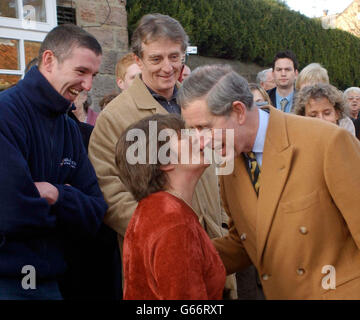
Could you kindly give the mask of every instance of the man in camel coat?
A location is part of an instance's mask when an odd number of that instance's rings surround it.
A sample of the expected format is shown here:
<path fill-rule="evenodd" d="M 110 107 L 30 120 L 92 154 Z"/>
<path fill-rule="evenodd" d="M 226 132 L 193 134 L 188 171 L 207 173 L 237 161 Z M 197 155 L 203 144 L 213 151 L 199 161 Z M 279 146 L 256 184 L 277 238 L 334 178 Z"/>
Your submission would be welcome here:
<path fill-rule="evenodd" d="M 229 235 L 213 240 L 229 274 L 236 272 L 252 263 L 258 270 L 266 299 L 360 299 L 360 208 L 358 197 L 360 186 L 360 142 L 345 130 L 324 121 L 283 113 L 270 106 L 259 109 L 253 105 L 253 98 L 246 81 L 228 66 L 203 66 L 195 70 L 179 90 L 178 101 L 182 108 L 182 115 L 189 126 L 201 132 L 205 129 L 228 129 L 234 133 L 234 169 L 232 174 L 221 176 L 221 188 L 223 204 L 231 219 Z"/>

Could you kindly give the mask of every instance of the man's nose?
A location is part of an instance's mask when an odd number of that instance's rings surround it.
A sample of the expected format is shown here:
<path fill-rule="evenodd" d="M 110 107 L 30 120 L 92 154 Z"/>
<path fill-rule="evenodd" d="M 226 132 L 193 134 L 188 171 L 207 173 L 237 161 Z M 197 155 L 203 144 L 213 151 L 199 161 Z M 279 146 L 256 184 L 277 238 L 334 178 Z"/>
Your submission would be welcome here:
<path fill-rule="evenodd" d="M 171 72 L 173 68 L 171 62 L 170 63 L 169 59 L 164 59 L 163 63 L 162 68 L 164 72 Z"/>
<path fill-rule="evenodd" d="M 87 77 L 83 79 L 82 84 L 83 89 L 87 91 L 90 91 L 92 87 L 93 78 L 92 75 L 91 75 L 87 76 Z"/>
<path fill-rule="evenodd" d="M 197 134 L 197 138 L 199 142 L 200 148 L 200 150 L 204 150 L 206 146 L 211 146 L 212 142 L 212 140 L 211 131 L 207 130 L 206 131 L 202 131 L 196 130 Z"/>

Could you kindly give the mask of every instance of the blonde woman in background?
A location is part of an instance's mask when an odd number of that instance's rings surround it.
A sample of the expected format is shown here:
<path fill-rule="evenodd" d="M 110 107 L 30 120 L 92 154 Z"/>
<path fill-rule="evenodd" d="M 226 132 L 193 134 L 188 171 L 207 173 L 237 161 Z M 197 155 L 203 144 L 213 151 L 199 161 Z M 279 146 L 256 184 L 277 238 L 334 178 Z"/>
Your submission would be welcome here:
<path fill-rule="evenodd" d="M 328 73 L 326 69 L 322 67 L 319 63 L 311 63 L 302 69 L 297 78 L 295 85 L 296 90 L 298 96 L 301 90 L 305 87 L 309 86 L 313 86 L 320 83 L 325 84 L 330 84 Z M 347 110 L 344 104 L 344 109 L 341 113 L 341 117 L 337 120 L 337 124 L 341 127 L 345 129 L 354 135 L 355 135 L 355 127 L 352 121 L 347 114 Z M 294 113 L 296 113 L 295 108 L 294 109 Z M 342 93 L 340 91 L 341 95 L 342 97 Z M 343 97 L 340 98 L 343 99 Z"/>
<path fill-rule="evenodd" d="M 316 85 L 304 87 L 297 95 L 295 101 L 294 113 L 298 115 L 318 118 L 323 120 L 328 121 L 340 126 L 339 123 L 345 116 L 345 103 L 342 92 L 335 87 L 329 84 L 318 83 Z M 353 135 L 355 135 L 354 133 L 349 130 Z"/>
<path fill-rule="evenodd" d="M 270 98 L 266 91 L 265 92 L 264 88 L 259 85 L 255 83 L 249 83 L 249 88 L 253 96 L 254 103 L 259 107 L 266 105 L 272 105 Z"/>

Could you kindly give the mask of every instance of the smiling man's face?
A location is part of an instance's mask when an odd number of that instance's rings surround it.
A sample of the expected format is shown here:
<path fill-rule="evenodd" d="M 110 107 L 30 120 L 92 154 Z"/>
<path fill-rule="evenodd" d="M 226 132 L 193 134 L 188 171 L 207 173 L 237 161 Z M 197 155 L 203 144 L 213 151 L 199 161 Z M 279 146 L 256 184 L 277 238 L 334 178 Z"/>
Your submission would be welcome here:
<path fill-rule="evenodd" d="M 47 79 L 57 92 L 61 94 L 66 99 L 73 102 L 81 91 L 85 90 L 88 91 L 91 89 L 94 78 L 99 70 L 101 62 L 101 55 L 97 55 L 90 49 L 79 47 L 74 47 L 68 57 L 61 61 L 49 50 L 45 53 L 49 58 L 49 62 L 45 68 L 47 69 Z"/>
<path fill-rule="evenodd" d="M 91 89 L 93 80 L 98 72 L 101 62 L 101 55 L 96 55 L 92 50 L 81 47 L 74 47 L 68 57 L 61 61 L 53 55 L 52 57 L 52 61 L 47 74 L 47 79 L 57 92 L 63 96 L 66 99 L 73 102 L 81 91 L 85 90 L 88 91 Z"/>
<path fill-rule="evenodd" d="M 135 56 L 136 61 L 141 70 L 143 82 L 154 91 L 168 99 L 170 99 L 172 95 L 174 87 L 179 77 L 182 65 L 182 61 L 183 53 L 181 48 L 181 44 L 165 38 L 161 38 L 146 44 L 142 42 L 142 58 Z"/>

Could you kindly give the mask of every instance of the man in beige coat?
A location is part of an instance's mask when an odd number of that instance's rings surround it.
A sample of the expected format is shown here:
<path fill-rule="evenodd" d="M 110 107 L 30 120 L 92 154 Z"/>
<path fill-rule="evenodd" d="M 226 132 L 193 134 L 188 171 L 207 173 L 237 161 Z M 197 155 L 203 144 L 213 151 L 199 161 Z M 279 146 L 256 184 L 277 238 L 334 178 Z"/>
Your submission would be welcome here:
<path fill-rule="evenodd" d="M 188 125 L 201 131 L 206 128 L 231 130 L 234 134 L 234 172 L 220 178 L 223 204 L 231 219 L 229 236 L 213 240 L 229 273 L 236 272 L 253 262 L 259 272 L 266 299 L 360 299 L 360 206 L 358 196 L 360 188 L 360 143 L 347 131 L 327 122 L 283 113 L 270 106 L 259 109 L 253 105 L 253 99 L 246 80 L 237 74 L 228 66 L 205 66 L 194 71 L 179 90 L 178 101 L 182 108 L 182 114 Z M 251 151 L 257 159 L 248 161 L 252 157 Z M 259 171 L 259 179 L 254 178 Z"/>
<path fill-rule="evenodd" d="M 184 55 L 187 46 L 188 38 L 178 21 L 170 17 L 158 14 L 144 16 L 141 20 L 133 35 L 132 43 L 135 59 L 141 70 L 141 76 L 137 76 L 131 86 L 108 104 L 98 118 L 90 140 L 89 149 L 89 157 L 95 169 L 102 192 L 109 207 L 104 222 L 118 233 L 120 247 L 122 251 L 122 244 L 127 226 L 136 207 L 137 203 L 120 180 L 115 162 L 115 147 L 121 133 L 131 124 L 145 117 L 155 113 L 180 113 L 180 108 L 176 102 L 175 96 L 178 90 L 176 85 L 180 72 Z M 217 176 L 214 167 L 209 167 L 204 173 L 197 186 L 193 201 L 193 207 L 199 218 L 200 222 L 211 238 L 222 236 L 229 232 L 222 227 L 228 222 L 228 218 L 221 207 Z M 226 298 L 236 298 L 236 287 L 235 276 L 230 276 L 227 281 Z"/>

